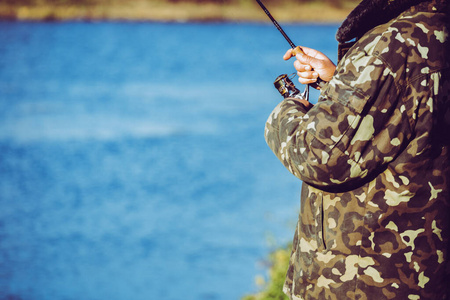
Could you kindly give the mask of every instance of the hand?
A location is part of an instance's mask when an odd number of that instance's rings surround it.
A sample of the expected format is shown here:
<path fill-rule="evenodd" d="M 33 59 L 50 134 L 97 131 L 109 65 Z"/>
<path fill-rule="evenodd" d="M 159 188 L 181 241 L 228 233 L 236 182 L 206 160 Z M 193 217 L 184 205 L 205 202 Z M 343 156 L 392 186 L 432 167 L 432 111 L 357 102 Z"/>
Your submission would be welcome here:
<path fill-rule="evenodd" d="M 326 56 L 322 53 L 316 50 L 309 48 L 305 47 L 301 47 L 305 54 L 297 54 L 295 63 L 294 61 L 294 66 L 297 71 L 298 77 L 299 75 L 298 81 L 302 84 L 310 84 L 316 82 L 318 77 L 325 81 L 330 81 L 335 71 L 336 67 L 334 63 Z M 285 60 L 289 60 L 293 55 L 293 49 L 289 49 L 282 58 Z"/>

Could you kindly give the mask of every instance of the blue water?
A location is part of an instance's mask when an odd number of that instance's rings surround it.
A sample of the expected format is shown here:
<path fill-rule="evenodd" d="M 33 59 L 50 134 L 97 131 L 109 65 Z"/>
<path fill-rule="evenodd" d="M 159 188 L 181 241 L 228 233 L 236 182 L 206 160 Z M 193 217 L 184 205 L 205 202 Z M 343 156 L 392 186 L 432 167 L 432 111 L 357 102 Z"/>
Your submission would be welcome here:
<path fill-rule="evenodd" d="M 265 260 L 271 250 L 291 240 L 299 206 L 300 182 L 286 171 L 265 144 L 263 136 L 264 122 L 280 98 L 272 83 L 276 75 L 294 72 L 291 62 L 284 62 L 281 57 L 289 46 L 270 24 L 186 24 L 93 22 L 89 23 L 14 23 L 2 22 L 0 29 L 0 299 L 43 300 L 76 299 L 91 300 L 206 299 L 229 300 L 257 291 L 254 277 L 267 274 Z M 337 26 L 309 25 L 284 25 L 293 40 L 318 49 L 335 59 L 336 45 L 334 38 Z"/>

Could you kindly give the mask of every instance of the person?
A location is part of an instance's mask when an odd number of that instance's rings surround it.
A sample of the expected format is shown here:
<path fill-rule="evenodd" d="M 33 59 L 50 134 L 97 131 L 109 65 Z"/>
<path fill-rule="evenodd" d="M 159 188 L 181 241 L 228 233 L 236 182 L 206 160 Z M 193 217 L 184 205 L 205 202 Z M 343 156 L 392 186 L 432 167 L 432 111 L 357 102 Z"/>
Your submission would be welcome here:
<path fill-rule="evenodd" d="M 266 122 L 265 137 L 270 148 L 289 171 L 302 181 L 300 213 L 294 237 L 291 257 L 283 291 L 292 299 L 411 299 L 450 299 L 450 193 L 450 73 L 449 6 L 447 0 L 363 0 L 349 15 L 339 28 L 336 35 L 340 53 L 337 66 L 319 51 L 303 47 L 305 53 L 297 55 L 294 64 L 302 84 L 314 83 L 318 77 L 325 81 L 316 104 L 288 97 L 277 105 Z M 288 50 L 283 59 L 291 59 L 292 51 Z"/>

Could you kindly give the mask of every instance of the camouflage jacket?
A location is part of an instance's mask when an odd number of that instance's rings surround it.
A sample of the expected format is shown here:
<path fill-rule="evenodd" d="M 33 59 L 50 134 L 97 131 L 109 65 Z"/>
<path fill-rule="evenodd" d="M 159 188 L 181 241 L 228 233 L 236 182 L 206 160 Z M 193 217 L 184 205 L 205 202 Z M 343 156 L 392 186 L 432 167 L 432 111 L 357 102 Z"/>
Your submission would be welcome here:
<path fill-rule="evenodd" d="M 389 22 L 373 28 L 360 38 L 340 61 L 333 79 L 323 88 L 318 102 L 309 111 L 295 99 L 284 99 L 272 112 L 266 124 L 265 135 L 268 145 L 289 171 L 303 181 L 301 207 L 284 291 L 292 299 L 401 299 L 450 299 L 450 265 L 449 261 L 450 215 L 450 78 L 448 13 L 438 9 L 436 0 L 411 7 Z"/>

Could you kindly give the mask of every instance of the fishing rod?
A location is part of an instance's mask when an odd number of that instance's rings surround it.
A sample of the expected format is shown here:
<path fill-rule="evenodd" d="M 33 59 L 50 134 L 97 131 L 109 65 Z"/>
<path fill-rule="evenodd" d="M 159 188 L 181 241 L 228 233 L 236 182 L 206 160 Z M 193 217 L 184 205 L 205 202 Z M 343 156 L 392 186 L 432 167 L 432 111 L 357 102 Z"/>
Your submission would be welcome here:
<path fill-rule="evenodd" d="M 301 54 L 305 54 L 303 50 L 302 50 L 300 46 L 296 46 L 282 28 L 262 2 L 260 0 L 256 0 L 256 1 L 272 22 L 274 25 L 283 36 L 289 44 L 293 50 L 292 52 L 294 55 Z M 286 89 L 292 88 L 293 84 L 287 75 L 283 74 L 278 77 L 277 78 L 274 83 L 277 88 L 283 96 L 287 97 L 285 93 L 282 93 L 281 89 L 288 88 Z M 314 87 L 321 87 L 324 85 L 324 81 L 319 77 L 318 77 L 316 82 L 311 84 Z M 304 94 L 303 98 L 307 98 L 309 93 L 308 90 L 309 85 L 307 85 Z M 295 94 L 295 91 L 290 92 Z M 283 82 L 279 82 L 280 79 Z"/>

